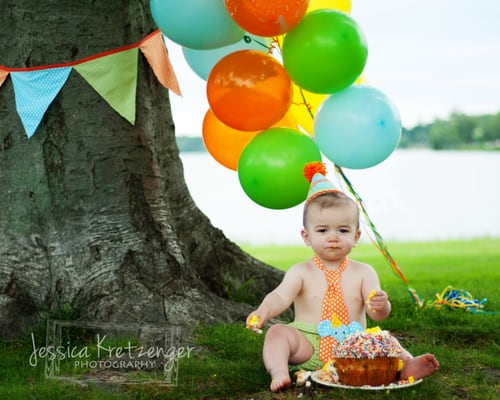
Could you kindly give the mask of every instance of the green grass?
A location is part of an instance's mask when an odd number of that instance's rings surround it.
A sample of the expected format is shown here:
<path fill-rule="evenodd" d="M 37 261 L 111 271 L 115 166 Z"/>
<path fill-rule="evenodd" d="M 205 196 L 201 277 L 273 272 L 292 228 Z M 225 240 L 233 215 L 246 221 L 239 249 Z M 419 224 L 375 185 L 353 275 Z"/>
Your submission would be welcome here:
<path fill-rule="evenodd" d="M 199 327 L 194 338 L 197 351 L 194 356 L 180 360 L 178 385 L 174 387 L 163 387 L 156 385 L 86 387 L 44 379 L 43 366 L 31 367 L 28 362 L 32 344 L 29 340 L 12 343 L 0 343 L 0 399 L 237 399 L 273 400 L 278 399 L 493 399 L 500 398 L 499 376 L 500 366 L 499 331 L 500 314 L 474 314 L 458 309 L 416 309 L 405 287 L 392 271 L 384 259 L 371 244 L 359 244 L 351 257 L 372 264 L 379 274 L 383 287 L 389 294 L 393 307 L 392 315 L 380 324 L 383 328 L 391 330 L 414 355 L 429 352 L 435 354 L 441 365 L 440 371 L 420 384 L 410 388 L 387 391 L 344 390 L 313 385 L 307 389 L 294 387 L 286 392 L 273 394 L 268 391 L 269 378 L 262 364 L 261 355 L 263 335 L 257 335 L 243 329 L 242 323 Z M 485 304 L 486 311 L 500 311 L 499 281 L 500 275 L 500 239 L 422 243 L 391 243 L 389 249 L 413 288 L 427 301 L 431 301 L 448 285 L 469 291 L 476 299 L 488 298 Z M 281 247 L 244 247 L 259 259 L 283 269 L 310 256 L 310 249 L 303 246 Z"/>

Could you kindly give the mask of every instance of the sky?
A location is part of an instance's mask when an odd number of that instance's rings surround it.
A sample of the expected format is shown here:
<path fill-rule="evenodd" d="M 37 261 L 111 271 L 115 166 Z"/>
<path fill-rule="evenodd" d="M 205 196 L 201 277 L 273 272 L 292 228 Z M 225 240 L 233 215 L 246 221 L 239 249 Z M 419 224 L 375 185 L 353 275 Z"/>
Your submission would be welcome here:
<path fill-rule="evenodd" d="M 418 124 L 429 123 L 438 118 L 446 119 L 453 111 L 473 115 L 495 113 L 500 111 L 500 0 L 352 0 L 351 16 L 360 26 L 368 41 L 368 57 L 364 72 L 367 83 L 386 94 L 397 108 L 401 116 L 403 127 L 410 128 Z M 171 92 L 170 98 L 177 135 L 201 136 L 202 122 L 209 105 L 206 99 L 206 82 L 197 76 L 185 61 L 180 45 L 167 40 L 167 48 L 183 94 L 182 98 Z"/>

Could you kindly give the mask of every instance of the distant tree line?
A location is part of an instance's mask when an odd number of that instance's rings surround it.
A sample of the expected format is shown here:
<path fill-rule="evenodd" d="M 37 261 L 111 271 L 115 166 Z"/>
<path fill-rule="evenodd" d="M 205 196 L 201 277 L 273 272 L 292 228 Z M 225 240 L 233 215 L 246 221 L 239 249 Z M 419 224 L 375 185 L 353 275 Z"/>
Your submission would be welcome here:
<path fill-rule="evenodd" d="M 399 146 L 400 148 L 423 147 L 431 148 L 436 150 L 447 149 L 500 149 L 500 112 L 490 115 L 473 116 L 460 113 L 452 113 L 447 120 L 438 119 L 429 124 L 418 125 L 410 129 L 403 128 L 403 133 Z"/>
<path fill-rule="evenodd" d="M 436 149 L 434 150 L 453 149 L 477 149 L 496 150 L 500 149 L 500 112 L 493 114 L 473 116 L 456 112 L 451 114 L 447 120 L 437 119 L 433 122 L 428 124 L 420 124 L 410 129 L 403 128 L 402 138 L 399 144 L 399 148 L 413 148 L 418 147 Z M 201 152 L 206 151 L 202 137 L 182 136 L 177 136 L 177 144 L 181 152 Z"/>
<path fill-rule="evenodd" d="M 179 148 L 180 152 L 205 152 L 206 150 L 202 137 L 188 136 L 176 136 L 176 140 L 178 148 Z"/>

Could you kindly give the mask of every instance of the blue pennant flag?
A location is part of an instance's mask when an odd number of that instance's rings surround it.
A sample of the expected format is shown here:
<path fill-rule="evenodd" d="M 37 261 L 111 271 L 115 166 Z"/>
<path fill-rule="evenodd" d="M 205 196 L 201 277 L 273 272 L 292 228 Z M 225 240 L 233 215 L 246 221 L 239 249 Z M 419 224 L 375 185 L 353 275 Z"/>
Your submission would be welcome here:
<path fill-rule="evenodd" d="M 16 108 L 24 127 L 28 137 L 33 135 L 41 121 L 46 111 L 61 89 L 67 80 L 73 67 L 58 67 L 48 69 L 17 72 L 10 73 L 14 88 L 15 94 Z"/>

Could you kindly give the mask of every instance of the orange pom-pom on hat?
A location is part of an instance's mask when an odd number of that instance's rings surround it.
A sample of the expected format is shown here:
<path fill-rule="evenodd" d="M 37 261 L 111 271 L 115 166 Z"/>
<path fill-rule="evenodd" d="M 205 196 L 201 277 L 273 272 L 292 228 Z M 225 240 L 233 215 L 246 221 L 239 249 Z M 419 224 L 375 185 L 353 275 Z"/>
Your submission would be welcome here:
<path fill-rule="evenodd" d="M 318 173 L 324 176 L 325 176 L 327 172 L 326 170 L 326 166 L 324 163 L 317 161 L 313 161 L 315 162 L 310 162 L 305 165 L 303 170 L 303 174 L 309 183 L 311 183 L 312 179 L 316 173 Z"/>
<path fill-rule="evenodd" d="M 324 163 L 315 161 L 308 163 L 304 166 L 303 173 L 305 178 L 310 182 L 310 186 L 306 202 L 310 201 L 317 196 L 324 193 L 329 192 L 340 192 L 333 184 L 331 181 L 326 178 L 326 167 Z"/>

